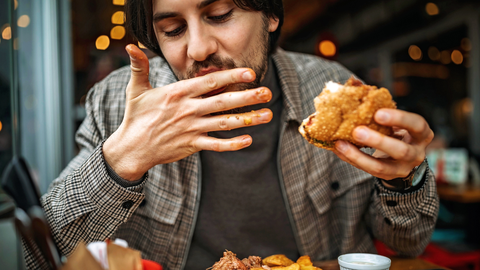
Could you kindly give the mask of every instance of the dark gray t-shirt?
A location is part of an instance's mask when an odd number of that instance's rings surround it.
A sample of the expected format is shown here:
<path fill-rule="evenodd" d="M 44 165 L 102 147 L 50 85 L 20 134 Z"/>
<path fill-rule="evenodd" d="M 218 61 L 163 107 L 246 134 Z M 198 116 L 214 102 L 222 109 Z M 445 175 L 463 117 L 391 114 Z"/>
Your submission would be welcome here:
<path fill-rule="evenodd" d="M 295 260 L 298 256 L 298 251 L 282 194 L 278 176 L 277 153 L 282 105 L 281 91 L 273 62 L 270 59 L 268 71 L 261 85 L 272 90 L 273 98 L 269 103 L 250 106 L 245 111 L 255 110 L 266 107 L 273 111 L 273 120 L 267 124 L 228 131 L 214 132 L 209 133 L 210 137 L 229 138 L 245 134 L 251 135 L 253 139 L 252 146 L 238 151 L 221 153 L 210 151 L 204 151 L 200 152 L 202 165 L 202 189 L 200 206 L 196 225 L 185 269 L 192 270 L 203 270 L 211 266 L 222 257 L 223 253 L 226 249 L 236 253 L 240 259 L 253 255 L 264 257 L 274 254 L 282 253 Z"/>

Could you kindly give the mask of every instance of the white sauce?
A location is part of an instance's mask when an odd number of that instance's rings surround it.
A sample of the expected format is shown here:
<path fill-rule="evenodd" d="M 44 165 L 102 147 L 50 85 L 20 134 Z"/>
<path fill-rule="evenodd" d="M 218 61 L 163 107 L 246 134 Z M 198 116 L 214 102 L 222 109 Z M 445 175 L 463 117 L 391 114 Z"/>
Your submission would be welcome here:
<path fill-rule="evenodd" d="M 343 88 L 343 85 L 330 81 L 328 83 L 327 81 L 325 88 L 332 92 L 336 92 L 342 88 Z"/>
<path fill-rule="evenodd" d="M 354 262 L 349 262 L 353 264 L 366 265 L 377 265 L 375 263 L 365 262 L 358 261 Z"/>

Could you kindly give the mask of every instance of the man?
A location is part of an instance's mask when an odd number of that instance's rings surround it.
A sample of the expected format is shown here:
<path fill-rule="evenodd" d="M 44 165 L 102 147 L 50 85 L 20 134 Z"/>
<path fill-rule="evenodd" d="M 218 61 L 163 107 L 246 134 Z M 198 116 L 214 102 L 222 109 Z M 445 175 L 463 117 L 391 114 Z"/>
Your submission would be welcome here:
<path fill-rule="evenodd" d="M 420 254 L 428 242 L 435 223 L 438 207 L 434 178 L 424 164 L 425 148 L 434 136 L 425 120 L 418 115 L 398 110 L 380 110 L 374 117 L 378 123 L 394 127 L 401 140 L 383 136 L 365 127 L 356 128 L 353 134 L 356 140 L 377 150 L 370 156 L 348 143 L 337 141 L 335 153 L 310 146 L 297 131 L 302 120 L 314 111 L 313 100 L 327 81 L 345 82 L 352 74 L 339 65 L 313 56 L 285 52 L 275 47 L 283 20 L 282 0 L 153 0 L 149 1 L 128 1 L 126 5 L 127 23 L 141 43 L 161 56 L 149 61 L 143 52 L 133 45 L 126 47 L 131 59 L 131 68 L 121 68 L 93 87 L 87 98 L 87 117 L 77 133 L 77 141 L 82 148 L 79 154 L 54 182 L 42 200 L 56 240 L 62 252 L 69 256 L 80 241 L 100 241 L 110 238 L 123 238 L 145 258 L 157 261 L 167 269 L 203 269 L 212 266 L 226 248 L 243 257 L 250 255 L 265 256 L 282 252 L 292 259 L 305 254 L 316 260 L 335 259 L 338 255 L 350 252 L 375 252 L 372 238 L 377 238 L 401 254 L 411 256 Z M 406 189 L 402 180 L 414 172 L 419 181 Z M 414 170 L 418 165 L 425 170 Z"/>

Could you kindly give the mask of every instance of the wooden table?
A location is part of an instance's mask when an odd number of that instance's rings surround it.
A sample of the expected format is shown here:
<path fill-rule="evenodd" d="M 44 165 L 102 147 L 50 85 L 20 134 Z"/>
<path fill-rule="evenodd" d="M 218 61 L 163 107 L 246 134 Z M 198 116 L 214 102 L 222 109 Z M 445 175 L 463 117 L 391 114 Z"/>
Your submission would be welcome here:
<path fill-rule="evenodd" d="M 480 202 L 480 186 L 471 184 L 455 185 L 439 184 L 437 187 L 437 191 L 441 199 L 462 203 L 476 203 Z"/>
<path fill-rule="evenodd" d="M 390 270 L 427 270 L 440 269 L 444 269 L 448 270 L 448 268 L 441 267 L 437 265 L 428 262 L 419 258 L 409 259 L 403 258 L 391 257 L 392 262 Z M 340 268 L 337 260 L 333 260 L 329 261 L 314 262 L 314 265 L 323 269 L 324 270 L 339 270 Z"/>

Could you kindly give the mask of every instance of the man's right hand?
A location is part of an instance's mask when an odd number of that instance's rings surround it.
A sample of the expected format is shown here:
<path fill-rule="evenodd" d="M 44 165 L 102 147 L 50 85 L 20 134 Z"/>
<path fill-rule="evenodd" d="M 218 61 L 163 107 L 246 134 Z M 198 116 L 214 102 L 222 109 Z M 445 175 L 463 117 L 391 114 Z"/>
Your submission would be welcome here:
<path fill-rule="evenodd" d="M 242 91 L 224 93 L 202 99 L 202 95 L 231 84 L 252 82 L 255 78 L 253 70 L 246 68 L 239 68 L 211 73 L 204 76 L 181 81 L 158 88 L 152 88 L 149 79 L 149 62 L 145 54 L 136 45 L 128 45 L 126 49 L 130 56 L 131 62 L 131 77 L 126 89 L 126 107 L 124 117 L 120 126 L 105 142 L 103 146 L 103 153 L 106 161 L 115 171 L 122 178 L 133 181 L 141 178 L 149 169 L 158 164 L 174 162 L 202 150 L 223 151 L 234 151 L 242 149 L 251 145 L 252 139 L 248 134 L 228 139 L 219 139 L 207 136 L 207 132 L 240 128 L 250 125 L 256 125 L 270 122 L 273 113 L 268 109 L 264 109 L 254 112 L 213 116 L 209 114 L 251 105 L 268 102 L 272 97 L 271 91 L 264 87 Z"/>

